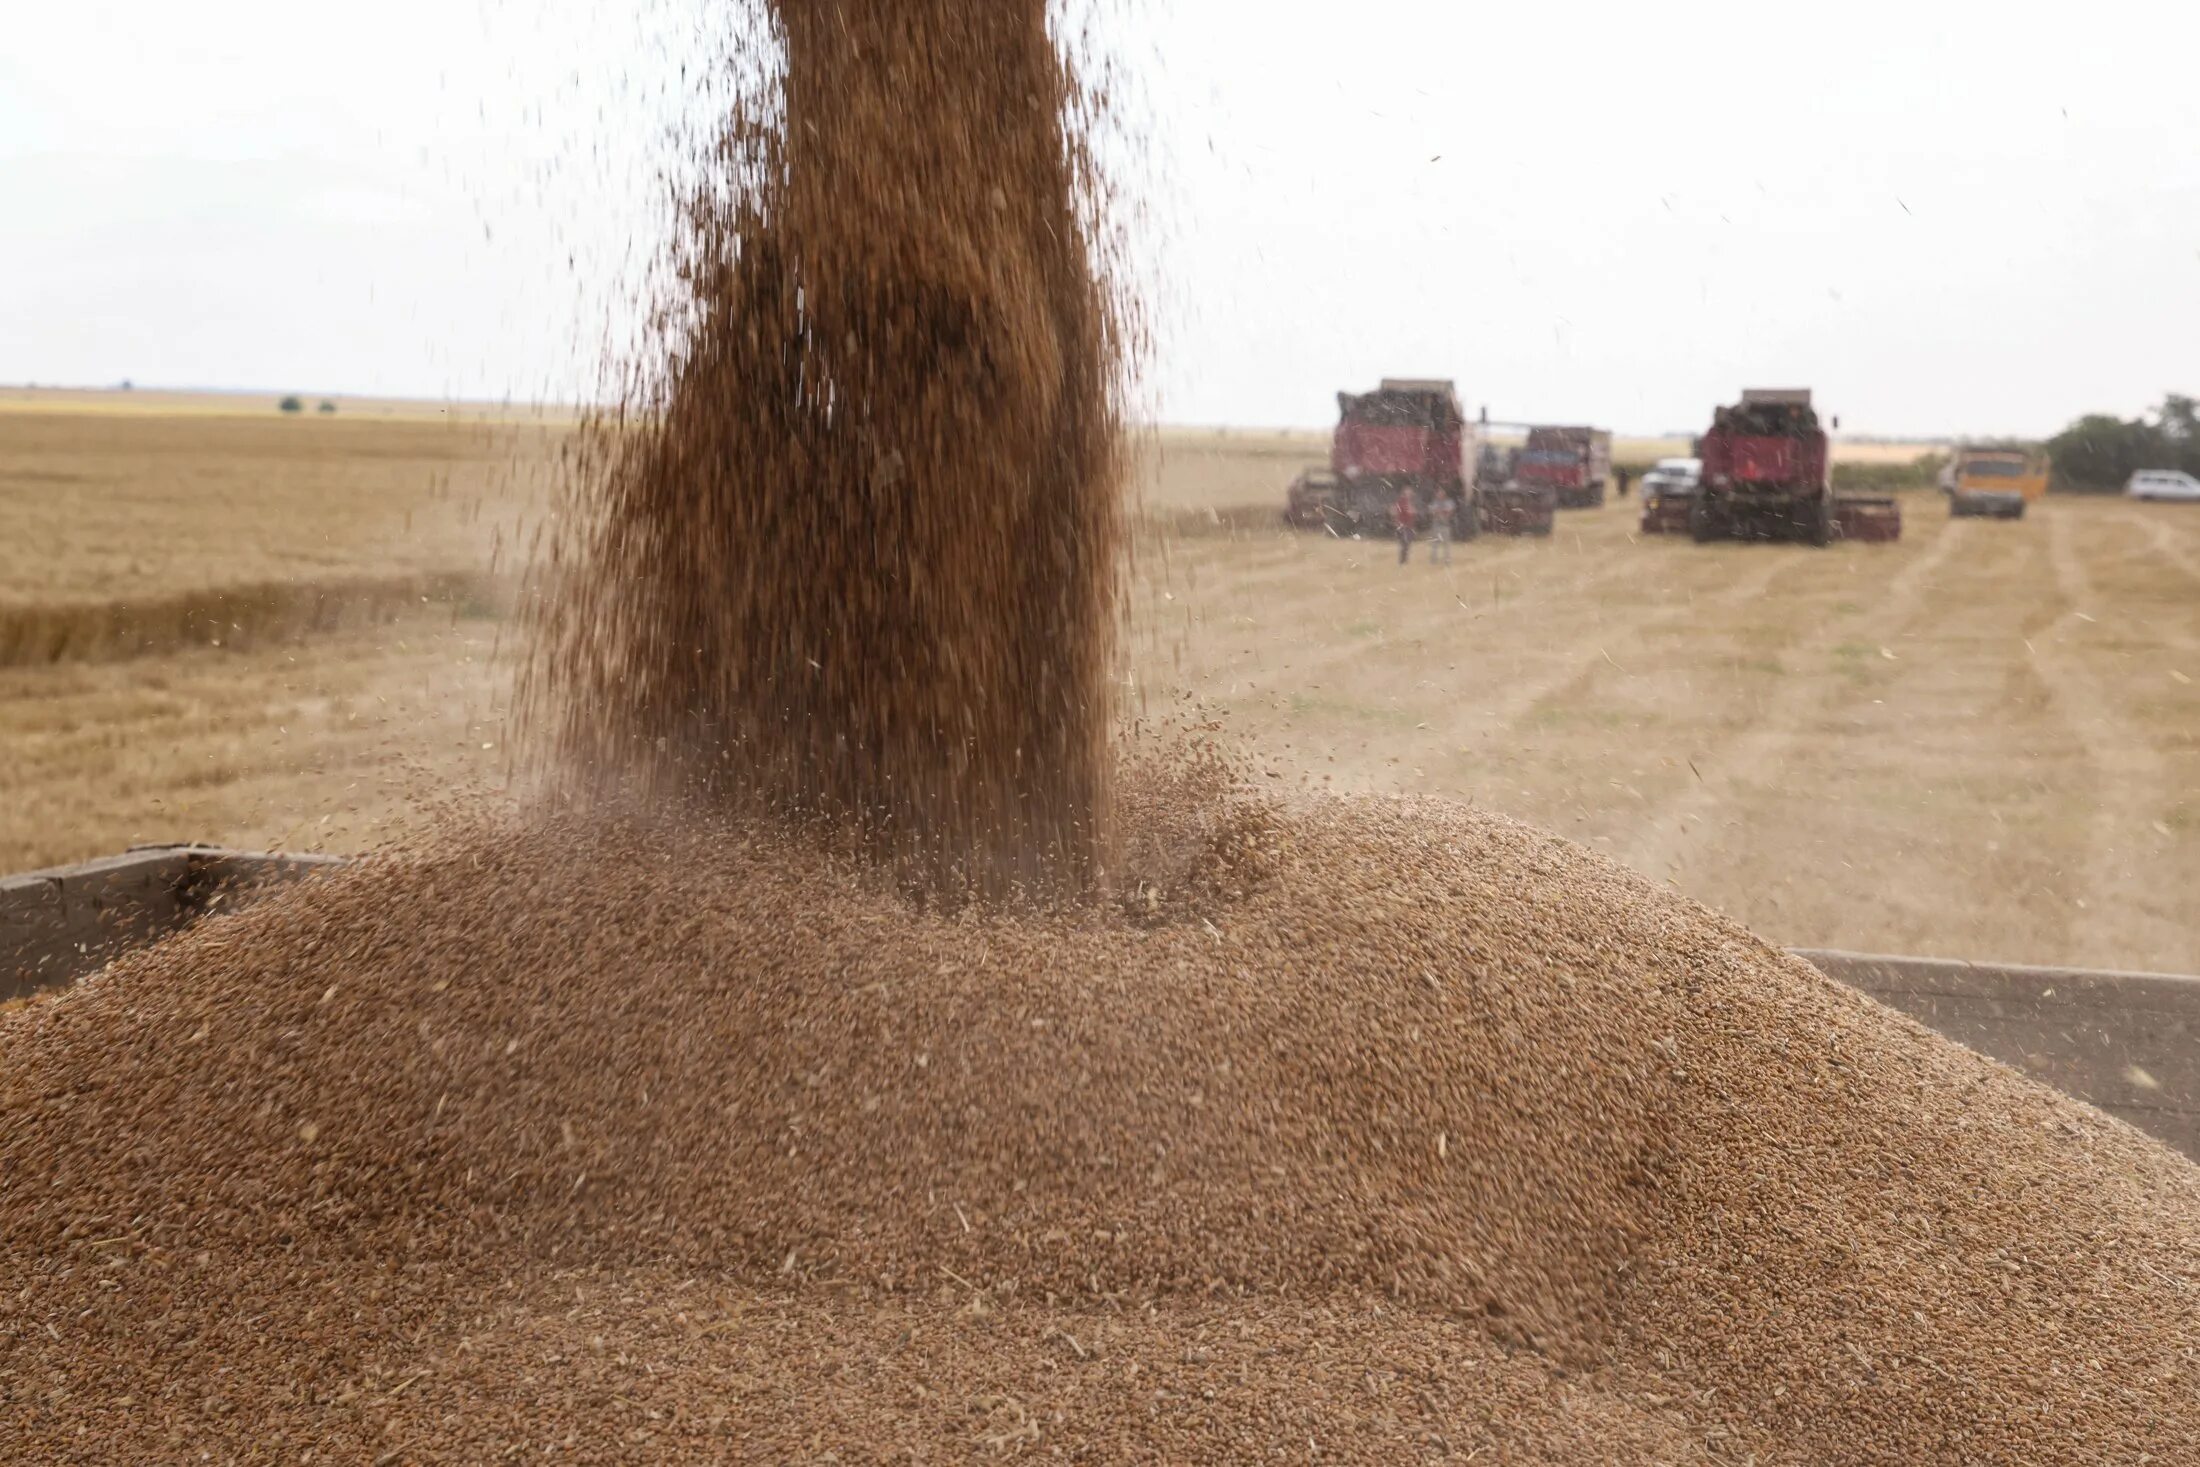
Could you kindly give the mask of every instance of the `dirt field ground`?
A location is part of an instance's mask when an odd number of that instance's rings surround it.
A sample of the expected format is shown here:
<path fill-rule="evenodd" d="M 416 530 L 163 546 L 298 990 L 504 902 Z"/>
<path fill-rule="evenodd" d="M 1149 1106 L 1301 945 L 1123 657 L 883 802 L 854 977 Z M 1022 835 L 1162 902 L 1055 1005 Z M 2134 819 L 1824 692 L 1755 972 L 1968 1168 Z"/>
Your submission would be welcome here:
<path fill-rule="evenodd" d="M 1916 497 L 1902 544 L 1809 550 L 1636 538 L 1631 504 L 1566 516 L 1549 542 L 1481 540 L 1447 568 L 1396 565 L 1394 548 L 1257 528 L 1261 513 L 1223 515 L 1143 560 L 1132 672 L 1149 702 L 1196 692 L 1293 781 L 1470 800 L 1548 826 L 1661 877 L 1781 941 L 1950 956 L 2200 970 L 2200 511 L 2056 499 L 2019 524 L 1950 520 L 1936 498 Z M 537 499 L 558 442 L 547 427 L 86 409 L 42 413 L 18 401 L 0 411 L 0 508 L 23 530 L 0 553 L 0 705 L 0 870 L 21 870 L 163 839 L 201 838 L 298 849 L 358 849 L 418 820 L 422 800 L 498 777 L 505 678 L 494 661 L 500 622 L 472 588 L 490 549 Z M 1319 435 L 1163 433 L 1144 499 L 1164 511 L 1271 506 Z"/>

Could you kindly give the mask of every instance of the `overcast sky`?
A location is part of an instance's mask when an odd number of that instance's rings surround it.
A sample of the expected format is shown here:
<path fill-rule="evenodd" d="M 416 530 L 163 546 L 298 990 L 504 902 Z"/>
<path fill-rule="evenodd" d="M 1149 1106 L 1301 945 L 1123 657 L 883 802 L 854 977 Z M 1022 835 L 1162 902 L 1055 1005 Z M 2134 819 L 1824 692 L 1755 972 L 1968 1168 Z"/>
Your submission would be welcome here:
<path fill-rule="evenodd" d="M 2169 390 L 2200 391 L 2200 7 L 2112 0 L 2023 20 L 2005 3 L 1466 5 L 1447 0 L 1140 0 L 1120 18 L 1114 43 L 1141 78 L 1161 338 L 1150 394 L 1168 421 L 1325 425 L 1336 391 L 1389 375 L 1446 375 L 1496 419 L 1587 419 L 1637 433 L 1697 427 L 1742 385 L 1809 384 L 1852 432 L 2047 432 L 2086 409 L 2135 413 Z M 682 93 L 677 64 L 704 51 L 681 27 L 696 0 L 537 0 L 384 0 L 374 7 L 301 5 L 292 0 L 79 0 L 12 7 L 0 39 L 0 382 L 240 386 L 474 398 L 571 393 L 587 382 L 623 263 L 652 249 L 651 145 Z"/>

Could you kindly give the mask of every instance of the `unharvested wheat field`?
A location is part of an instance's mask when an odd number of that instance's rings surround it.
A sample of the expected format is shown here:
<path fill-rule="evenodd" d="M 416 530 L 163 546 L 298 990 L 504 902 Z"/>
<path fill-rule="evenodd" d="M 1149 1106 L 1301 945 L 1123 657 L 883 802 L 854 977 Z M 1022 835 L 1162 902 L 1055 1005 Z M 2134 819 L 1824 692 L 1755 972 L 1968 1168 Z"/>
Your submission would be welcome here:
<path fill-rule="evenodd" d="M 1166 430 L 1142 450 L 1142 503 L 1163 511 L 1239 509 L 1141 553 L 1130 671 L 1144 707 L 1195 694 L 1286 783 L 1438 794 L 1527 818 L 1629 863 L 1785 942 L 1999 960 L 2200 969 L 2200 509 L 2056 498 L 2018 524 L 1950 520 L 1937 497 L 1910 497 L 1902 543 L 1823 550 L 1637 538 L 1631 502 L 1565 516 L 1551 541 L 1483 540 L 1461 548 L 1453 567 L 1396 566 L 1395 547 L 1286 533 L 1265 523 L 1291 473 L 1323 453 L 1320 435 Z M 541 503 L 560 440 L 555 425 L 116 409 L 110 399 L 87 408 L 0 411 L 0 505 L 21 532 L 0 550 L 0 712 L 0 871 L 64 862 L 149 840 L 203 839 L 290 849 L 360 850 L 420 824 L 435 801 L 501 778 L 507 687 L 489 558 L 510 571 L 520 528 Z"/>

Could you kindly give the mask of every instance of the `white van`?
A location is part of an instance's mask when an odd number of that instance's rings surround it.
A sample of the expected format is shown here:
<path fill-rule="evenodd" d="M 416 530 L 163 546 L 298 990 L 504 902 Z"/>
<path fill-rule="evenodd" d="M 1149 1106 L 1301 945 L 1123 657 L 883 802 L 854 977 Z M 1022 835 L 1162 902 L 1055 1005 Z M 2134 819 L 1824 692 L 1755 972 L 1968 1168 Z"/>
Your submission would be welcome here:
<path fill-rule="evenodd" d="M 2188 473 L 2176 470 L 2142 470 L 2135 473 L 2128 482 L 2126 494 L 2133 499 L 2200 501 L 2200 480 Z"/>

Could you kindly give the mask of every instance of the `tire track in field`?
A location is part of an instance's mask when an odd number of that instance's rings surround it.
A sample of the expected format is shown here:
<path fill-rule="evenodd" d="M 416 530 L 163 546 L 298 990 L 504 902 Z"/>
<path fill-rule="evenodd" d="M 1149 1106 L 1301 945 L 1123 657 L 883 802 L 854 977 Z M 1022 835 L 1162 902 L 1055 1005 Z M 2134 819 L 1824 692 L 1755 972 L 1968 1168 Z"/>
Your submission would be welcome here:
<path fill-rule="evenodd" d="M 1733 614 L 1763 597 L 1797 562 L 1790 557 L 1770 557 L 1708 593 L 1684 596 L 1650 614 L 1598 634 L 1572 634 L 1554 656 L 1536 661 L 1534 670 L 1480 683 L 1476 697 L 1460 701 L 1450 716 L 1384 742 L 1383 756 L 1409 769 L 1425 768 L 1471 741 L 1485 744 L 1515 729 L 1539 705 L 1558 691 L 1594 680 L 1602 670 L 1642 653 L 1645 636 L 1698 616 Z M 1611 581 L 1638 573 L 1625 554 L 1612 554 L 1593 578 L 1559 583 L 1548 592 L 1555 599 L 1586 600 Z"/>
<path fill-rule="evenodd" d="M 1454 613 L 1463 607 L 1471 617 L 1479 615 L 1460 592 L 1477 595 L 1489 576 L 1526 568 L 1554 553 L 1548 545 L 1517 540 L 1496 552 L 1457 562 L 1458 577 L 1416 563 L 1401 568 L 1384 565 L 1337 568 L 1302 598 L 1296 620 L 1319 620 L 1324 634 L 1284 645 L 1282 654 L 1309 653 L 1304 660 L 1269 661 L 1245 670 L 1271 695 L 1293 688 L 1331 687 L 1354 667 L 1382 668 L 1388 658 L 1410 666 L 1423 664 L 1450 639 L 1465 652 L 1477 634 L 1456 621 Z M 1267 604 L 1252 592 L 1287 579 L 1311 580 L 1321 571 L 1296 561 L 1220 581 L 1202 595 L 1209 637 L 1232 632 L 1216 624 L 1215 613 L 1229 614 L 1233 603 Z M 1533 576 L 1508 605 L 1514 610 L 1541 596 L 1592 600 L 1602 587 L 1630 572 L 1625 562 L 1603 555 L 1581 568 L 1580 579 Z M 1377 622 L 1385 629 L 1382 638 L 1372 642 L 1341 634 L 1342 627 L 1356 620 Z M 1275 633 L 1298 634 L 1270 617 L 1256 631 L 1264 651 L 1276 650 Z M 1226 657 L 1208 668 L 1210 678 L 1232 670 Z M 1394 547 L 1386 543 L 1373 547 L 1376 555 L 1394 555 Z M 1380 579 L 1340 579 L 1371 575 Z"/>
<path fill-rule="evenodd" d="M 1354 545 L 1340 536 L 1334 546 L 1300 532 L 1267 542 L 1186 539 L 1172 546 L 1165 566 L 1139 575 L 1133 598 L 1148 623 L 1147 636 L 1164 624 L 1157 618 L 1174 601 L 1178 618 L 1190 614 L 1196 628 L 1222 625 L 1243 606 L 1273 607 L 1272 592 L 1296 586 L 1302 610 L 1389 594 L 1353 577 L 1378 571 L 1380 562 L 1395 553 L 1394 542 L 1359 541 L 1355 560 L 1336 561 L 1340 547 Z M 1493 554 L 1460 561 L 1460 571 L 1486 572 L 1511 570 L 1534 553 L 1535 547 L 1514 543 Z M 1362 604 L 1339 606 L 1332 625 L 1366 609 Z M 1204 554 L 1193 547 L 1219 547 Z"/>
<path fill-rule="evenodd" d="M 2137 525 L 2144 530 L 2151 550 L 2181 573 L 2186 580 L 2200 586 L 2200 554 L 2194 553 L 2186 538 L 2156 514 L 2146 513 L 2137 506 L 2127 506 L 2122 521 Z M 2157 508 L 2177 508 L 2173 506 L 2153 506 Z"/>
<path fill-rule="evenodd" d="M 2088 821 L 2078 910 L 2069 923 L 2075 957 L 2095 966 L 2112 966 L 2152 938 L 2132 931 L 2134 877 L 2152 850 L 2147 834 L 2176 791 L 2168 765 L 2144 733 L 2119 711 L 2081 642 L 2096 619 L 2086 608 L 2102 606 L 2099 592 L 2073 544 L 2072 517 L 2058 515 L 2048 521 L 2048 559 L 2054 583 L 2067 608 L 2038 636 L 2026 640 L 2028 659 L 2060 720 L 2073 731 L 2093 772 L 2094 802 Z"/>
<path fill-rule="evenodd" d="M 1688 596 L 1649 619 L 1633 622 L 1592 648 L 1583 646 L 1571 660 L 1553 664 L 1549 672 L 1539 677 L 1512 679 L 1503 699 L 1485 707 L 1495 724 L 1491 732 L 1510 731 L 1549 701 L 1567 699 L 1586 691 L 1612 668 L 1622 666 L 1617 656 L 1641 653 L 1647 633 L 1666 629 L 1703 614 L 1736 613 L 1768 595 L 1776 583 L 1804 562 L 1794 555 L 1763 556 L 1759 564 L 1706 597 Z"/>
<path fill-rule="evenodd" d="M 1696 780 L 1647 810 L 1636 835 L 1613 851 L 1617 858 L 1654 880 L 1677 882 L 1694 842 L 1690 828 L 1730 801 L 1735 786 L 1762 779 L 1780 767 L 1817 712 L 1844 692 L 1823 679 L 1797 673 L 1782 677 L 1774 696 L 1760 702 L 1748 728 L 1724 742 L 1715 756 L 1701 757 Z M 1894 574 L 1881 601 L 1853 618 L 1823 617 L 1794 647 L 1800 666 L 1845 640 L 1896 642 L 1926 609 L 1925 599 L 1940 568 L 1970 539 L 1976 523 L 1951 517 L 1937 521 L 1938 530 L 1927 547 Z"/>

